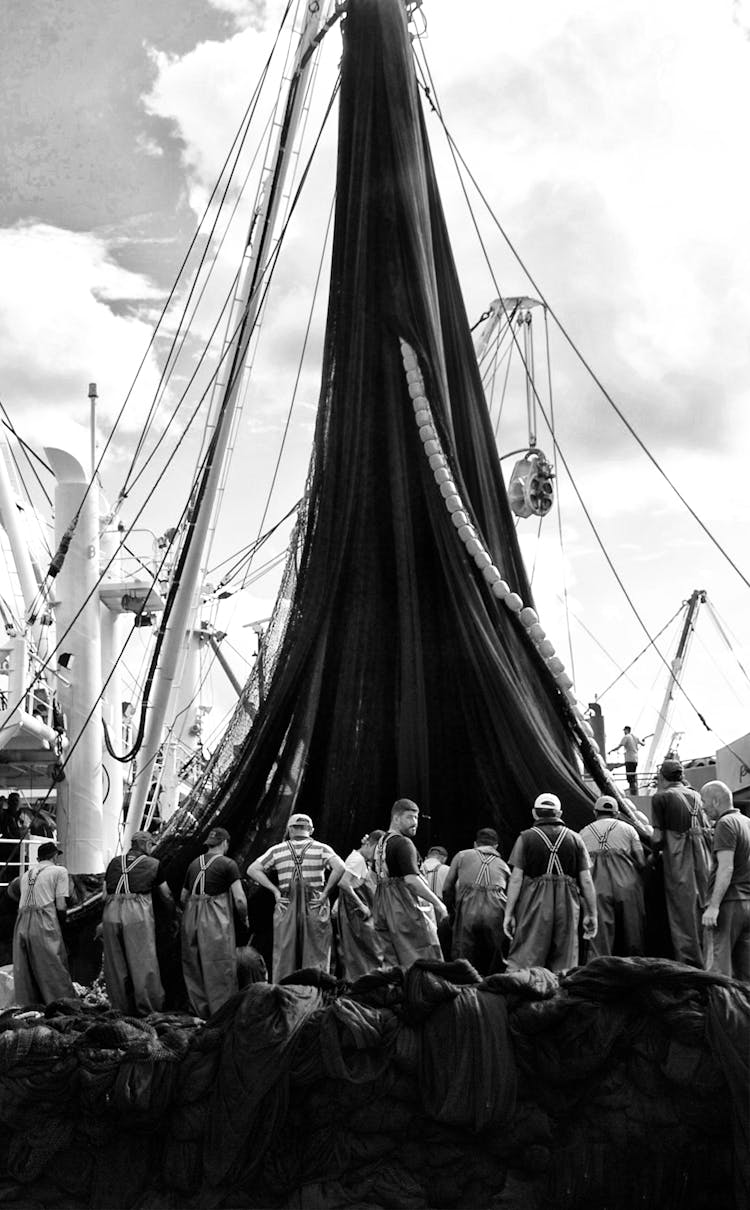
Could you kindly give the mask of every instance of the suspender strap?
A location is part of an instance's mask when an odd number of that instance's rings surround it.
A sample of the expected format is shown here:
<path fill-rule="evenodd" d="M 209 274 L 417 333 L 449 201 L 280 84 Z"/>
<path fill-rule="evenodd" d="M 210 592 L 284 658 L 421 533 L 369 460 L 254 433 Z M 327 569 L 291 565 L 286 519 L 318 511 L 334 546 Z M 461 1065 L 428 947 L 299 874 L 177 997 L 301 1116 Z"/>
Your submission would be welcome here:
<path fill-rule="evenodd" d="M 121 874 L 115 890 L 115 894 L 130 894 L 129 874 L 144 858 L 145 854 L 139 854 L 128 866 L 125 854 L 121 856 Z"/>
<path fill-rule="evenodd" d="M 205 855 L 201 855 L 199 859 L 200 866 L 199 871 L 194 882 L 191 895 L 205 895 L 205 878 L 207 869 L 221 854 L 214 853 L 207 861 Z"/>
<path fill-rule="evenodd" d="M 35 884 L 42 871 L 42 867 L 37 867 L 36 869 L 29 871 L 28 876 L 27 892 L 25 901 L 22 907 L 37 907 L 35 895 Z"/>
<path fill-rule="evenodd" d="M 389 876 L 386 859 L 386 849 L 387 841 L 393 836 L 399 834 L 389 830 L 377 843 L 373 857 L 373 865 L 375 874 L 378 882 L 388 880 Z"/>
<path fill-rule="evenodd" d="M 611 821 L 608 828 L 602 833 L 597 833 L 597 837 L 599 844 L 599 852 L 609 852 L 609 838 L 616 825 L 616 821 Z"/>
<path fill-rule="evenodd" d="M 478 853 L 481 864 L 474 881 L 474 886 L 483 886 L 488 887 L 491 885 L 490 878 L 490 867 L 495 860 L 499 860 L 499 855 L 486 853 Z"/>
<path fill-rule="evenodd" d="M 558 851 L 566 835 L 567 829 L 563 827 L 555 842 L 551 843 L 545 832 L 541 828 L 535 827 L 533 829 L 543 840 L 548 850 L 549 855 L 546 873 L 548 875 L 552 874 L 564 876 L 564 872 L 558 856 Z"/>
<path fill-rule="evenodd" d="M 301 883 L 304 883 L 303 874 L 303 859 L 310 846 L 311 842 L 307 843 L 298 855 L 290 841 L 286 841 L 294 862 L 295 868 L 292 875 L 292 882 L 296 879 Z"/>

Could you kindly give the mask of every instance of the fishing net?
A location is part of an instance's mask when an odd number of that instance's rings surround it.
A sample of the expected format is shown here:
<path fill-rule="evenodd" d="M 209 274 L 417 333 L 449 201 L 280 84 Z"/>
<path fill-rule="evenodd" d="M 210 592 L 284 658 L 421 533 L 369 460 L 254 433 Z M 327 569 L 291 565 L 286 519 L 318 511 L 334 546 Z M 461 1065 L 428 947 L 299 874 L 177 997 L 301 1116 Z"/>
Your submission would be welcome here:
<path fill-rule="evenodd" d="M 467 963 L 427 963 L 370 974 L 347 988 L 319 972 L 298 972 L 284 987 L 258 983 L 237 994 L 207 1023 L 181 1013 L 126 1020 L 103 1008 L 62 1000 L 41 1013 L 0 1014 L 0 1200 L 4 1206 L 56 1210 L 102 1206 L 158 1210 L 196 1206 L 250 1210 L 317 1207 L 473 1208 L 484 1210 L 745 1210 L 750 1192 L 750 1106 L 748 1102 L 750 1003 L 746 991 L 732 981 L 665 961 L 601 958 L 561 979 L 537 970 L 481 979 Z"/>
<path fill-rule="evenodd" d="M 471 527 L 508 586 L 530 607 L 533 599 L 519 550 L 438 193 L 417 88 L 403 4 L 396 0 L 356 0 L 348 6 L 344 32 L 335 225 L 322 383 L 297 572 L 275 664 L 250 729 L 239 708 L 230 769 L 224 755 L 211 771 L 211 793 L 196 797 L 168 831 L 159 856 L 176 856 L 184 837 L 219 821 L 230 829 L 237 858 L 253 855 L 280 836 L 291 808 L 311 813 L 319 835 L 344 852 L 364 832 L 387 821 L 388 805 L 401 795 L 418 801 L 425 821 L 419 842 L 438 839 L 453 851 L 472 840 L 477 826 L 493 824 L 506 848 L 530 818 L 530 803 L 542 789 L 557 792 L 574 827 L 591 819 L 572 707 L 517 616 L 496 595 L 459 535 L 419 433 L 399 340 L 416 351 L 437 441 Z M 607 786 L 607 773 L 584 739 L 582 750 L 592 778 Z"/>

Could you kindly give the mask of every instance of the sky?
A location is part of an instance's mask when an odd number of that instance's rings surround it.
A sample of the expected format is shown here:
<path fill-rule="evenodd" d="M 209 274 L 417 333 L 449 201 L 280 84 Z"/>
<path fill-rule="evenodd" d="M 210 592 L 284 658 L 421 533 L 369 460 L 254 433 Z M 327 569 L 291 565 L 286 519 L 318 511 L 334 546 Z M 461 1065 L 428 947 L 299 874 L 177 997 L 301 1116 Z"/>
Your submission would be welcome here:
<path fill-rule="evenodd" d="M 748 592 L 746 450 L 750 444 L 750 244 L 746 122 L 750 107 L 750 4 L 731 0 L 528 0 L 522 7 L 502 0 L 426 1 L 414 24 L 443 118 L 428 112 L 428 128 L 470 321 L 476 322 L 495 295 L 530 294 L 547 302 L 560 514 L 518 524 L 540 618 L 575 677 L 581 701 L 601 697 L 611 746 L 626 723 L 642 736 L 652 731 L 667 684 L 666 664 L 653 653 L 607 688 L 696 588 L 706 589 L 731 642 L 731 653 L 703 610 L 670 729 L 682 733 L 682 756 L 702 756 L 750 731 Z M 87 457 L 88 382 L 99 384 L 100 449 L 143 362 L 101 468 L 110 503 L 123 487 L 173 330 L 148 344 L 275 36 L 282 8 L 278 0 L 112 0 L 104 7 L 87 0 L 51 7 L 40 0 L 5 0 L 0 17 L 2 143 L 0 153 L 0 399 L 13 426 L 35 451 L 56 443 Z M 219 563 L 285 514 L 303 492 L 318 390 L 324 290 L 311 302 L 329 212 L 335 151 L 335 113 L 324 128 L 308 182 L 311 199 L 294 210 L 266 313 L 212 554 L 214 582 L 223 574 Z M 196 351 L 213 327 L 241 250 L 259 164 L 247 145 L 248 181 L 179 363 L 175 383 L 186 383 Z M 123 504 L 122 519 L 159 531 L 174 522 L 176 492 L 165 460 L 185 422 L 179 419 Z M 255 643 L 249 623 L 269 615 L 277 585 L 271 574 L 220 605 L 215 620 L 228 633 L 242 680 Z M 340 58 L 340 32 L 335 27 L 325 38 L 299 166 L 319 131 Z M 525 398 L 520 376 L 511 368 L 499 432 L 500 454 L 525 445 Z M 535 358 L 542 402 L 548 401 L 544 321 L 535 313 Z M 446 127 L 485 199 L 465 177 L 470 209 L 448 150 Z M 200 446 L 191 428 L 180 445 L 181 479 Z M 169 315 L 177 315 L 198 259 L 193 250 Z M 674 655 L 678 621 L 659 640 L 666 661 Z M 285 549 L 288 523 L 264 549 L 264 558 Z M 713 537 L 691 516 L 657 468 L 662 469 Z M 217 685 L 214 722 L 232 700 Z M 538 444 L 551 455 L 552 441 L 541 419 Z M 312 305 L 310 335 L 302 363 L 299 355 Z M 261 101 L 261 124 L 271 114 L 271 100 Z M 286 441 L 281 442 L 298 379 Z M 151 440 L 167 427 L 160 415 Z"/>

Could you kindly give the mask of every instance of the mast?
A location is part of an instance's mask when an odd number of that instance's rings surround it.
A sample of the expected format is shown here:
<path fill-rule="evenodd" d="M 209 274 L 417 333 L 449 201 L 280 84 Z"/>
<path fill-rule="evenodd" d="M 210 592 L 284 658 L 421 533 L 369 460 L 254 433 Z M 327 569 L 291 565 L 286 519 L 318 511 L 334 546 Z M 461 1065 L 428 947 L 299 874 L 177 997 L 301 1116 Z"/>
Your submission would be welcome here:
<path fill-rule="evenodd" d="M 646 766 L 649 771 L 653 769 L 657 751 L 663 735 L 668 726 L 673 705 L 674 694 L 684 667 L 693 635 L 700 606 L 706 599 L 706 590 L 694 590 L 686 604 L 685 615 L 676 654 L 672 662 L 668 684 L 658 716 L 656 726 L 649 749 Z"/>
<path fill-rule="evenodd" d="M 261 185 L 259 199 L 252 216 L 245 253 L 230 314 L 211 405 L 212 424 L 209 431 L 213 454 L 205 475 L 203 501 L 192 521 L 192 532 L 173 606 L 165 630 L 151 700 L 148 705 L 141 753 L 137 767 L 123 839 L 125 848 L 141 823 L 155 763 L 162 740 L 169 702 L 177 677 L 186 639 L 189 643 L 197 622 L 204 557 L 215 503 L 219 491 L 239 400 L 244 357 L 263 302 L 262 286 L 273 248 L 274 231 L 299 123 L 304 107 L 307 83 L 315 62 L 314 51 L 328 5 L 311 3 L 306 6 L 298 47 L 290 76 L 283 118 L 277 132 L 272 170 Z"/>
<path fill-rule="evenodd" d="M 8 538 L 21 590 L 26 615 L 31 633 L 38 652 L 42 635 L 41 612 L 38 599 L 39 586 L 29 552 L 29 547 L 19 517 L 19 510 L 8 467 L 9 451 L 7 443 L 4 438 L 0 438 L 0 520 Z M 31 615 L 36 608 L 37 616 L 32 620 Z"/>
<path fill-rule="evenodd" d="M 79 517 L 66 556 L 55 582 L 57 599 L 54 603 L 57 636 L 65 636 L 56 662 L 66 675 L 59 678 L 57 692 L 71 746 L 65 759 L 66 775 L 57 788 L 57 819 L 58 835 L 68 869 L 75 874 L 92 874 L 103 869 L 102 838 L 102 784 L 101 629 L 99 595 L 99 492 L 75 458 L 63 450 L 46 447 L 45 452 L 56 477 L 55 502 L 55 537 L 58 548 L 74 516 Z"/>

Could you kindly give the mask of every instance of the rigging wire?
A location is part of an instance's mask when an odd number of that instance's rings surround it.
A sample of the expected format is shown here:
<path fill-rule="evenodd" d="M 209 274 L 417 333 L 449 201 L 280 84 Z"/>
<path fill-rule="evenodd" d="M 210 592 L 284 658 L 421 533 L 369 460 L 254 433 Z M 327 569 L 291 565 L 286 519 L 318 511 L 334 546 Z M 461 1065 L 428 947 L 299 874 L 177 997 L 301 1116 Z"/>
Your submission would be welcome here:
<path fill-rule="evenodd" d="M 639 447 L 701 529 L 747 587 L 750 588 L 750 581 L 684 496 L 646 445 L 591 366 L 565 327 L 511 241 L 455 142 L 446 125 L 440 109 L 433 101 L 430 92 L 435 93 L 428 67 L 428 75 L 433 89 L 424 89 L 429 101 L 440 122 L 452 152 L 458 159 L 495 225 L 510 251 L 548 311 L 566 342 Z M 487 258 L 486 247 L 479 233 L 460 172 L 459 177 L 483 252 Z"/>
<path fill-rule="evenodd" d="M 292 414 L 297 397 L 302 370 L 311 328 L 313 315 L 321 278 L 332 221 L 335 197 L 330 206 L 321 256 L 318 267 L 304 337 L 291 399 L 287 414 L 281 442 L 259 527 L 260 532 L 265 524 L 271 500 L 276 483 L 289 430 Z M 300 183 L 301 188 L 307 175 L 312 157 L 316 150 L 339 91 L 340 76 L 336 82 L 328 105 L 311 156 Z M 242 584 L 245 588 L 252 561 L 252 555 Z"/>
<path fill-rule="evenodd" d="M 432 109 L 436 114 L 445 134 L 476 234 L 501 304 L 502 299 L 486 247 L 479 228 L 458 163 L 459 161 L 505 241 L 561 332 L 593 379 L 629 428 L 628 423 L 575 345 L 510 241 L 447 128 L 435 94 L 434 83 L 418 37 L 429 87 L 425 82 L 424 74 L 421 86 Z M 553 444 L 564 466 L 579 503 L 603 556 L 641 629 L 651 639 L 649 631 L 610 556 L 578 489 L 567 461 L 551 428 L 549 419 L 533 382 L 529 380 L 537 403 L 552 437 Z M 708 723 L 680 682 L 676 679 L 675 684 L 693 710 L 705 729 L 721 738 Z M 750 583 L 720 546 L 687 503 L 683 501 L 688 509 L 749 587 Z M 631 430 L 649 458 L 671 484 L 669 479 L 635 433 Z M 665 666 L 671 671 L 669 664 L 663 654 L 655 648 Z M 526 364 L 519 346 L 519 355 Z M 682 498 L 675 487 L 675 494 Z M 518 343 L 514 332 L 513 339 Z"/>
<path fill-rule="evenodd" d="M 555 493 L 557 518 L 562 570 L 564 607 L 572 678 L 575 684 L 576 677 L 575 672 L 574 654 L 570 622 L 570 610 L 566 568 L 566 556 L 563 532 L 559 482 L 558 489 Z M 544 317 L 545 344 L 548 380 L 548 393 L 550 404 L 550 414 L 551 428 L 554 441 L 555 424 L 554 401 L 551 368 L 551 359 L 549 335 L 549 328 L 546 307 L 543 307 Z"/>
<path fill-rule="evenodd" d="M 89 480 L 84 494 L 50 565 L 45 582 L 58 573 L 68 549 L 82 510 L 93 484 L 97 481 L 100 469 L 134 388 L 176 291 L 177 286 L 199 234 L 200 227 L 194 233 L 175 280 L 170 290 L 134 378 L 107 437 L 95 467 Z M 270 61 L 280 37 L 281 29 L 290 9 L 292 0 L 288 0 L 282 20 L 269 56 Z M 217 182 L 214 192 L 219 188 Z"/>
<path fill-rule="evenodd" d="M 596 699 L 599 703 L 604 695 L 609 692 L 650 649 L 654 646 L 656 642 L 673 623 L 680 614 L 684 608 L 685 603 L 683 602 L 678 609 L 653 638 L 649 642 L 630 662 L 625 668 L 621 670 L 616 678 L 606 686 L 604 690 L 597 694 Z"/>

